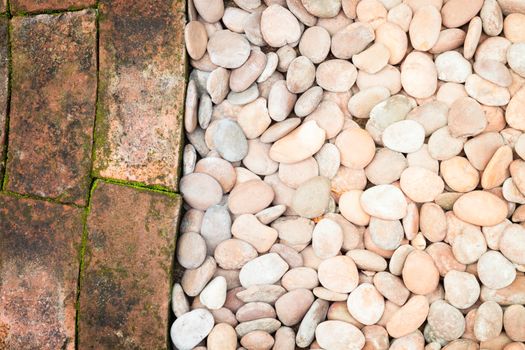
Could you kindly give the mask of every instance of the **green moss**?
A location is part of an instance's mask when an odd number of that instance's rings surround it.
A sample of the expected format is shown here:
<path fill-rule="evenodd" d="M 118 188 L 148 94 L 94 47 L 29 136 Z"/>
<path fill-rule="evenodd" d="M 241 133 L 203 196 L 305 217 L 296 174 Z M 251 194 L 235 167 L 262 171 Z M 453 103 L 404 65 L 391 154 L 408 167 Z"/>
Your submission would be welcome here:
<path fill-rule="evenodd" d="M 51 9 L 34 11 L 30 11 L 23 9 L 21 9 L 14 13 L 10 11 L 10 6 L 8 7 L 11 15 L 16 16 L 23 17 L 39 15 L 43 14 L 52 15 L 59 15 L 66 12 L 77 12 L 82 11 L 88 9 L 96 9 L 96 5 L 94 6 L 85 7 L 77 6 L 70 6 L 64 9 Z"/>
<path fill-rule="evenodd" d="M 97 180 L 112 184 L 117 185 L 134 188 L 143 191 L 159 193 L 167 196 L 173 198 L 181 198 L 179 194 L 175 192 L 171 189 L 164 186 L 158 185 L 149 185 L 145 183 L 141 182 L 133 181 L 126 181 L 118 179 L 108 178 L 104 178 L 100 177 L 102 178 L 97 178 Z"/>

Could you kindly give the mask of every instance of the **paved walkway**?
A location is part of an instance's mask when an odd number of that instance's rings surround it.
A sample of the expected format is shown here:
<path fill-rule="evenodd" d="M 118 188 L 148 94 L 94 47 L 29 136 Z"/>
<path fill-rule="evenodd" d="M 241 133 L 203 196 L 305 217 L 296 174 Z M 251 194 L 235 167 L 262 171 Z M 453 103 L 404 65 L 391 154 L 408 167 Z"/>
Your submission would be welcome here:
<path fill-rule="evenodd" d="M 183 41 L 184 0 L 0 0 L 0 349 L 169 349 L 170 290 L 173 276 L 173 258 L 181 199 L 177 194 L 178 172 L 182 143 L 182 122 L 185 69 Z"/>

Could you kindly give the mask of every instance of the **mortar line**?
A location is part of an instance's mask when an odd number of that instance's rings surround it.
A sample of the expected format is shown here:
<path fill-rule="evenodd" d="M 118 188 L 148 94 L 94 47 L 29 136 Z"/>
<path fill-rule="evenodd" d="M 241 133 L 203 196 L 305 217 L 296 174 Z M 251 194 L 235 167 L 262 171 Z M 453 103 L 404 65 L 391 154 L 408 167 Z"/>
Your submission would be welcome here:
<path fill-rule="evenodd" d="M 29 17 L 36 16 L 44 14 L 53 15 L 57 15 L 66 13 L 77 12 L 89 9 L 97 9 L 97 5 L 93 5 L 95 6 L 80 7 L 76 8 L 76 7 L 65 9 L 56 10 L 52 9 L 45 10 L 31 11 L 21 11 L 11 14 L 11 17 Z"/>
<path fill-rule="evenodd" d="M 6 4 L 7 26 L 7 68 L 8 72 L 7 77 L 7 87 L 6 114 L 6 118 L 4 128 L 4 144 L 3 148 L 4 153 L 2 161 L 4 169 L 2 176 L 0 190 L 5 190 L 7 185 L 8 175 L 7 170 L 8 152 L 9 140 L 11 103 L 12 81 L 12 58 L 11 31 L 10 0 L 7 0 Z"/>

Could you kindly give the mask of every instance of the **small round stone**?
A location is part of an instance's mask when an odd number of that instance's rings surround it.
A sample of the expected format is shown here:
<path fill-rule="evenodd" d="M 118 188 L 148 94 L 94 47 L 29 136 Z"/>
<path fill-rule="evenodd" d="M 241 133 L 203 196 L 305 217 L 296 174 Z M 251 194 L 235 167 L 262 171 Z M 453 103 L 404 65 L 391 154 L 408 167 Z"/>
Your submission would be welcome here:
<path fill-rule="evenodd" d="M 427 322 L 433 333 L 437 337 L 446 341 L 451 341 L 460 338 L 463 334 L 465 330 L 465 320 L 460 311 L 443 300 L 437 300 L 431 304 L 429 311 Z"/>
<path fill-rule="evenodd" d="M 384 131 L 382 137 L 382 141 L 385 146 L 391 150 L 403 153 L 410 153 L 415 152 L 420 149 L 424 142 L 425 136 L 425 130 L 421 124 L 412 120 L 402 120 L 389 125 Z"/>
<path fill-rule="evenodd" d="M 430 255 L 420 250 L 415 250 L 408 254 L 403 267 L 402 275 L 405 286 L 413 293 L 422 295 L 430 293 L 435 290 L 439 283 L 439 273 Z"/>
<path fill-rule="evenodd" d="M 489 288 L 494 289 L 501 289 L 510 285 L 516 279 L 516 270 L 513 264 L 499 252 L 490 250 L 483 254 L 479 259 L 477 263 L 477 269 L 478 277 L 483 284 Z"/>
<path fill-rule="evenodd" d="M 318 268 L 318 274 L 319 280 L 322 286 L 332 291 L 339 293 L 349 293 L 357 287 L 359 278 L 357 268 L 355 264 L 351 258 L 346 256 L 336 256 L 322 261 Z"/>
<path fill-rule="evenodd" d="M 474 190 L 478 185 L 480 178 L 479 173 L 471 164 L 467 159 L 463 157 L 456 156 L 443 161 L 442 160 L 440 170 L 442 178 L 451 189 L 458 192 L 468 192 Z"/>
<path fill-rule="evenodd" d="M 214 319 L 212 314 L 206 309 L 196 309 L 185 314 L 176 319 L 174 323 L 172 324 L 170 332 L 172 342 L 177 348 L 184 349 L 191 349 L 198 345 L 211 331 L 214 325 Z"/>
<path fill-rule="evenodd" d="M 483 4 L 483 0 L 450 0 L 445 4 L 441 10 L 441 13 L 443 21 L 443 25 L 449 28 L 459 27 L 465 24 L 471 20 L 480 10 Z"/>
<path fill-rule="evenodd" d="M 317 217 L 321 215 L 327 210 L 330 196 L 330 182 L 327 178 L 320 176 L 316 176 L 300 185 L 293 196 L 291 205 L 295 212 L 302 216 L 302 217 L 311 218 Z"/>
<path fill-rule="evenodd" d="M 228 239 L 218 244 L 214 252 L 214 258 L 219 266 L 224 269 L 240 269 L 245 264 L 258 256 L 256 249 L 248 243 L 239 239 Z M 195 254 L 191 249 L 188 253 Z M 180 237 L 179 239 L 179 247 L 180 245 Z"/>
<path fill-rule="evenodd" d="M 347 61 L 339 59 L 334 59 L 325 61 L 318 66 L 316 73 L 316 81 L 319 86 L 326 90 L 333 92 L 346 92 L 352 87 L 356 80 L 357 76 L 357 71 L 354 65 Z"/>
<path fill-rule="evenodd" d="M 441 16 L 438 10 L 433 5 L 421 6 L 414 14 L 409 28 L 410 41 L 414 49 L 421 51 L 427 51 L 433 47 L 438 40 L 441 27 Z"/>
<path fill-rule="evenodd" d="M 241 285 L 246 288 L 256 285 L 272 284 L 278 281 L 288 269 L 288 265 L 277 253 L 268 253 L 252 260 L 243 266 L 240 271 L 239 277 Z"/>
<path fill-rule="evenodd" d="M 406 213 L 407 203 L 405 198 L 400 189 L 392 185 L 378 185 L 370 188 L 363 192 L 361 196 L 360 201 L 363 210 L 370 215 L 386 220 L 397 220 L 403 218 Z"/>
<path fill-rule="evenodd" d="M 218 66 L 230 69 L 237 68 L 246 62 L 250 54 L 250 46 L 248 41 L 241 35 L 228 30 L 219 30 L 212 34 L 209 39 L 207 46 L 207 50 L 211 61 Z"/>
<path fill-rule="evenodd" d="M 383 297 L 371 283 L 363 283 L 350 293 L 347 302 L 347 306 L 350 313 L 356 320 L 365 325 L 372 325 L 378 322 L 383 314 L 385 305 Z"/>
<path fill-rule="evenodd" d="M 522 305 L 512 305 L 507 307 L 504 313 L 504 319 L 503 319 L 505 331 L 508 337 L 517 342 L 525 342 L 525 307 Z"/>
<path fill-rule="evenodd" d="M 220 323 L 215 325 L 210 333 L 209 333 L 206 344 L 208 350 L 235 350 L 237 345 L 237 337 L 234 328 L 230 325 L 226 323 Z"/>
<path fill-rule="evenodd" d="M 330 18 L 336 16 L 339 12 L 341 8 L 341 0 L 301 0 L 303 5 L 308 12 L 317 17 L 326 18 Z"/>
<path fill-rule="evenodd" d="M 503 313 L 502 309 L 500 305 L 493 301 L 486 301 L 479 306 L 476 313 L 474 325 L 474 334 L 477 340 L 482 341 L 486 341 L 493 338 L 497 337 L 501 332 L 503 324 Z"/>
<path fill-rule="evenodd" d="M 189 269 L 194 269 L 200 266 L 204 261 L 206 257 L 206 243 L 200 234 L 193 232 L 187 232 L 178 237 L 177 248 L 177 260 L 184 268 Z"/>
<path fill-rule="evenodd" d="M 408 164 L 407 160 L 401 153 L 393 151 L 387 148 L 379 148 L 377 151 L 372 161 L 366 166 L 365 172 L 367 179 L 372 183 L 376 185 L 386 184 L 390 184 L 399 179 L 403 171 L 407 168 Z"/>
<path fill-rule="evenodd" d="M 408 302 L 392 314 L 386 323 L 386 328 L 390 336 L 397 338 L 407 335 L 417 330 L 426 320 L 429 310 L 429 303 L 426 297 L 422 295 L 414 295 Z"/>
<path fill-rule="evenodd" d="M 472 68 L 470 62 L 463 57 L 459 52 L 455 51 L 447 51 L 442 53 L 436 57 L 435 62 L 439 80 L 449 82 L 460 83 L 464 83 L 469 75 L 472 74 Z"/>
<path fill-rule="evenodd" d="M 335 140 L 335 144 L 339 150 L 341 158 L 341 164 L 354 169 L 362 169 L 368 165 L 373 158 L 375 153 L 375 144 L 372 138 L 367 131 L 359 128 L 348 128 L 340 133 Z"/>
<path fill-rule="evenodd" d="M 206 30 L 204 26 L 201 22 L 197 21 L 191 21 L 186 25 L 184 35 L 186 48 L 189 56 L 193 59 L 198 60 L 205 54 L 208 40 L 208 36 Z"/>
<path fill-rule="evenodd" d="M 306 289 L 295 289 L 285 294 L 278 299 L 275 304 L 275 307 L 278 319 L 286 326 L 292 326 L 298 324 L 302 319 L 314 301 L 314 297 L 311 291 Z"/>
<path fill-rule="evenodd" d="M 271 186 L 261 180 L 250 180 L 245 182 L 244 182 L 237 185 L 233 188 L 228 199 L 228 207 L 233 214 L 254 214 L 268 207 L 274 198 L 274 192 Z"/>
<path fill-rule="evenodd" d="M 446 273 L 444 280 L 445 298 L 452 306 L 461 309 L 466 309 L 472 306 L 478 300 L 480 293 L 480 287 L 474 275 L 466 272 L 452 270 Z"/>
<path fill-rule="evenodd" d="M 309 58 L 312 63 L 318 64 L 322 62 L 327 56 L 330 51 L 331 40 L 330 35 L 326 29 L 322 27 L 318 26 L 312 26 L 304 31 L 299 44 L 299 50 L 301 54 Z"/>
<path fill-rule="evenodd" d="M 371 217 L 368 229 L 372 240 L 379 248 L 387 250 L 393 250 L 397 248 L 401 243 L 401 242 L 404 237 L 404 232 L 402 224 L 399 220 L 385 220 L 374 217 Z"/>
<path fill-rule="evenodd" d="M 248 151 L 248 145 L 246 137 L 238 123 L 227 119 L 218 121 L 215 131 L 213 134 L 213 144 L 223 159 L 233 162 L 241 160 L 245 157 Z"/>
<path fill-rule="evenodd" d="M 276 47 L 281 47 L 287 44 L 290 44 L 298 41 L 301 35 L 301 29 L 297 18 L 287 9 L 277 4 L 273 4 L 265 9 L 262 13 L 261 22 L 261 32 L 264 39 L 269 46 Z"/>
<path fill-rule="evenodd" d="M 322 146 L 325 140 L 325 131 L 313 120 L 303 124 L 287 135 L 275 142 L 270 149 L 270 158 L 277 162 L 286 163 L 293 163 L 301 161 L 315 154 Z"/>
<path fill-rule="evenodd" d="M 334 220 L 324 218 L 317 223 L 312 234 L 312 246 L 316 255 L 322 259 L 326 259 L 335 256 L 340 252 L 343 242 L 343 233 L 342 229 L 337 222 L 333 221 Z"/>
<path fill-rule="evenodd" d="M 342 350 L 358 350 L 362 349 L 365 343 L 365 338 L 362 332 L 355 326 L 349 323 L 337 320 L 330 320 L 322 322 L 318 325 L 315 331 L 315 337 L 320 346 L 325 349 Z"/>
<path fill-rule="evenodd" d="M 241 345 L 248 350 L 256 349 L 265 350 L 270 350 L 274 344 L 274 340 L 272 336 L 267 332 L 260 330 L 256 330 L 248 333 L 243 336 L 240 340 Z"/>
<path fill-rule="evenodd" d="M 483 191 L 475 191 L 464 194 L 454 203 L 453 210 L 455 215 L 462 220 L 475 225 L 486 226 L 491 226 L 499 224 L 506 218 L 508 211 L 506 203 L 498 197 L 489 192 Z"/>
<path fill-rule="evenodd" d="M 201 303 L 211 310 L 217 310 L 221 308 L 224 304 L 226 299 L 227 286 L 226 279 L 222 276 L 218 276 L 211 280 L 208 284 L 203 290 L 200 294 L 199 298 Z"/>
<path fill-rule="evenodd" d="M 525 229 L 519 225 L 514 224 L 510 225 L 504 230 L 499 242 L 499 247 L 502 254 L 508 259 L 514 263 L 522 265 L 525 264 L 525 252 L 522 248 L 525 243 Z"/>
<path fill-rule="evenodd" d="M 212 177 L 203 173 L 192 173 L 182 177 L 179 185 L 180 190 L 184 197 L 184 200 L 193 208 L 201 210 L 205 210 L 212 206 L 217 204 L 221 201 L 223 192 L 219 183 Z M 206 196 L 202 196 L 202 193 L 206 193 Z"/>
<path fill-rule="evenodd" d="M 458 98 L 451 106 L 448 116 L 448 125 L 450 133 L 453 137 L 475 136 L 483 131 L 487 125 L 487 120 L 480 104 L 475 100 L 469 97 Z"/>
<path fill-rule="evenodd" d="M 315 80 L 315 67 L 311 61 L 307 57 L 303 56 L 299 56 L 293 60 L 288 68 L 286 81 L 287 85 L 289 91 L 293 93 L 302 93 L 306 91 L 312 85 Z"/>
<path fill-rule="evenodd" d="M 437 174 L 425 168 L 419 167 L 409 167 L 402 172 L 400 179 L 400 186 L 403 192 L 412 200 L 418 203 L 434 201 L 437 196 L 443 192 L 444 188 L 444 182 Z"/>
<path fill-rule="evenodd" d="M 421 52 L 414 51 L 407 55 L 401 67 L 401 83 L 407 94 L 416 98 L 426 98 L 434 94 L 437 88 L 437 71 L 434 62 L 428 56 Z"/>

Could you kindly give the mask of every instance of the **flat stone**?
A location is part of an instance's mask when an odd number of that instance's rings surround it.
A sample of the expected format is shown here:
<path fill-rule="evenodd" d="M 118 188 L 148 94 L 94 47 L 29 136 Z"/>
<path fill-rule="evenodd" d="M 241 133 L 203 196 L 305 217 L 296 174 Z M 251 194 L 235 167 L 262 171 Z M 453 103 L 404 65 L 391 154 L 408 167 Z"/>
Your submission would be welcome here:
<path fill-rule="evenodd" d="M 460 338 L 463 334 L 465 330 L 465 320 L 461 312 L 453 306 L 442 300 L 437 300 L 431 304 L 427 320 L 427 323 L 435 336 L 446 341 L 451 341 Z"/>
<path fill-rule="evenodd" d="M 477 308 L 474 325 L 474 334 L 477 339 L 481 341 L 486 341 L 493 338 L 497 336 L 501 333 L 503 324 L 503 313 L 502 309 L 500 305 L 493 301 L 486 301 Z"/>
<path fill-rule="evenodd" d="M 525 307 L 522 305 L 512 305 L 505 310 L 503 319 L 505 332 L 511 339 L 517 342 L 520 341 L 522 342 L 525 341 Z"/>
<path fill-rule="evenodd" d="M 295 163 L 288 164 L 286 163 L 280 163 L 278 175 L 281 181 L 288 186 L 296 189 L 305 182 L 309 180 L 314 177 L 319 175 L 318 165 L 316 161 L 313 157 L 309 157 L 302 161 Z"/>
<path fill-rule="evenodd" d="M 477 270 L 480 281 L 486 286 L 492 289 L 500 289 L 508 286 L 516 279 L 516 270 L 513 264 L 499 252 L 495 251 L 488 251 L 479 258 L 477 265 Z"/>
<path fill-rule="evenodd" d="M 507 207 L 505 202 L 498 197 L 486 191 L 474 191 L 461 196 L 455 203 L 453 209 L 455 214 L 462 220 L 475 225 L 486 226 L 492 226 L 498 224 L 504 220 L 507 215 Z"/>
<path fill-rule="evenodd" d="M 267 44 L 273 47 L 281 47 L 287 44 L 293 43 L 299 40 L 301 35 L 301 30 L 298 19 L 287 9 L 277 4 L 271 5 L 262 12 L 261 23 L 261 32 L 263 37 Z"/>
<path fill-rule="evenodd" d="M 339 59 L 325 61 L 318 66 L 316 73 L 316 81 L 319 86 L 326 90 L 334 92 L 347 92 L 354 84 L 357 77 L 357 71 L 354 65 L 347 61 Z"/>
<path fill-rule="evenodd" d="M 275 303 L 275 309 L 279 320 L 286 326 L 292 326 L 298 324 L 302 319 L 314 301 L 314 297 L 311 291 L 306 289 L 295 289 L 281 296 Z"/>
<path fill-rule="evenodd" d="M 414 250 L 407 255 L 402 272 L 402 276 L 406 287 L 413 293 L 423 295 L 433 292 L 439 284 L 440 275 L 430 255 L 423 251 L 418 250 Z"/>
<path fill-rule="evenodd" d="M 8 31 L 8 20 L 2 18 L 0 21 L 0 42 L 2 43 L 0 46 L 0 160 L 0 177 L 4 175 L 5 165 L 3 161 L 5 158 L 5 136 L 6 116 L 7 108 L 8 86 L 8 67 L 7 63 L 8 51 L 7 39 Z M 5 11 L 6 4 L 0 2 L 0 9 L 4 4 L 4 9 L 0 11 L 1 12 Z"/>
<path fill-rule="evenodd" d="M 299 326 L 295 340 L 297 346 L 305 348 L 311 344 L 315 337 L 315 331 L 318 324 L 323 321 L 326 317 L 329 305 L 327 301 L 320 299 L 316 299 L 313 303 L 310 308 L 305 315 Z"/>
<path fill-rule="evenodd" d="M 249 88 L 257 79 L 263 71 L 266 65 L 266 55 L 262 51 L 256 50 L 251 50 L 250 54 L 247 60 L 239 67 L 233 70 L 232 71 L 230 77 L 230 89 L 235 92 L 239 93 Z"/>
<path fill-rule="evenodd" d="M 204 261 L 206 257 L 206 242 L 202 236 L 195 232 L 186 232 L 179 237 L 177 247 L 177 260 L 184 268 L 189 269 L 194 269 L 200 266 Z"/>
<path fill-rule="evenodd" d="M 410 153 L 418 151 L 424 143 L 425 135 L 425 130 L 421 124 L 413 120 L 402 120 L 389 125 L 384 131 L 382 137 L 382 141 L 385 146 L 386 147 L 394 151 L 402 153 Z"/>
<path fill-rule="evenodd" d="M 371 162 L 375 154 L 375 144 L 373 139 L 367 131 L 360 128 L 349 128 L 342 131 L 336 138 L 335 143 L 340 153 L 341 164 L 353 169 L 363 169 Z"/>
<path fill-rule="evenodd" d="M 206 22 L 210 23 L 214 23 L 218 21 L 223 17 L 224 11 L 224 4 L 223 0 L 213 0 L 209 1 L 203 0 L 193 0 L 193 3 L 197 11 Z"/>
<path fill-rule="evenodd" d="M 300 216 L 308 218 L 313 218 L 322 215 L 326 210 L 328 206 L 330 197 L 330 182 L 327 178 L 320 176 L 316 176 L 300 185 L 292 198 L 292 207 Z"/>
<path fill-rule="evenodd" d="M 409 28 L 410 41 L 414 49 L 421 51 L 427 51 L 431 49 L 438 40 L 441 27 L 441 16 L 438 9 L 436 7 L 429 5 L 421 7 L 415 11 Z"/>
<path fill-rule="evenodd" d="M 241 323 L 235 327 L 236 332 L 239 337 L 242 337 L 251 332 L 256 331 L 264 331 L 269 333 L 273 333 L 281 326 L 281 322 L 273 318 L 262 318 L 264 319 L 259 319 L 251 321 Z"/>
<path fill-rule="evenodd" d="M 245 288 L 256 285 L 273 284 L 279 280 L 289 268 L 288 264 L 276 253 L 268 253 L 270 254 L 263 255 L 249 262 L 242 267 L 239 276 L 241 284 Z"/>
<path fill-rule="evenodd" d="M 85 205 L 91 181 L 90 173 L 97 84 L 96 45 L 96 32 L 95 13 L 92 9 L 58 16 L 44 15 L 33 18 L 17 17 L 12 21 L 11 41 L 13 61 L 12 70 L 8 161 L 6 165 L 8 180 L 4 185 L 6 189 L 14 192 L 56 199 L 61 202 Z M 48 51 L 54 51 L 53 57 L 40 54 Z M 38 33 L 37 37 L 25 35 L 28 31 Z M 64 83 L 76 81 L 66 89 Z"/>
<path fill-rule="evenodd" d="M 244 305 L 236 311 L 236 317 L 239 322 L 246 322 L 258 319 L 265 318 L 276 318 L 276 313 L 274 307 L 267 303 L 261 302 L 251 302 Z"/>
<path fill-rule="evenodd" d="M 226 323 L 220 323 L 215 325 L 209 334 L 206 343 L 207 349 L 212 350 L 235 350 L 237 345 L 237 338 L 235 330 L 232 326 Z"/>
<path fill-rule="evenodd" d="M 81 246 L 83 209 L 46 202 L 0 195 L 0 237 L 4 248 L 0 252 L 1 265 L 0 274 L 2 285 L 0 292 L 0 311 L 2 335 L 0 344 L 7 349 L 32 348 L 47 348 L 73 350 L 75 346 L 76 291 L 79 266 L 77 250 Z M 165 294 L 162 305 L 167 305 L 169 293 Z M 164 322 L 163 329 L 168 324 Z"/>
<path fill-rule="evenodd" d="M 443 19 L 443 25 L 448 28 L 459 27 L 469 22 L 480 10 L 483 4 L 483 0 L 466 1 L 468 0 L 453 0 L 446 3 L 441 10 L 441 14 Z"/>
<path fill-rule="evenodd" d="M 525 234 L 523 227 L 513 224 L 506 227 L 500 239 L 499 246 L 501 253 L 508 259 L 514 263 L 522 265 L 525 264 L 525 252 L 520 248 L 525 241 L 524 232 Z"/>
<path fill-rule="evenodd" d="M 317 327 L 315 333 L 317 342 L 325 349 L 342 350 L 346 349 L 349 350 L 358 350 L 364 347 L 365 342 L 365 338 L 361 331 L 356 327 L 349 323 L 337 320 L 331 320 L 320 323 Z"/>
<path fill-rule="evenodd" d="M 364 211 L 370 215 L 386 220 L 395 220 L 403 218 L 406 213 L 407 203 L 405 198 L 400 189 L 392 185 L 379 185 L 377 186 L 373 186 L 362 193 L 360 200 L 361 205 Z"/>
<path fill-rule="evenodd" d="M 205 210 L 212 206 L 217 204 L 221 201 L 223 192 L 219 183 L 212 177 L 204 173 L 192 173 L 182 177 L 180 184 L 180 190 L 184 197 L 186 202 L 195 209 Z M 204 197 L 200 194 L 204 192 L 208 195 Z"/>
<path fill-rule="evenodd" d="M 273 304 L 280 296 L 286 293 L 286 290 L 282 287 L 278 285 L 256 285 L 249 287 L 244 290 L 240 291 L 236 294 L 237 298 L 246 303 L 253 302 L 262 302 L 269 303 Z"/>
<path fill-rule="evenodd" d="M 407 335 L 418 329 L 425 321 L 429 311 L 429 304 L 427 298 L 421 295 L 415 295 L 404 305 L 392 314 L 386 324 L 386 328 L 390 336 L 397 338 Z"/>
<path fill-rule="evenodd" d="M 82 279 L 82 291 L 80 295 L 79 342 L 80 347 L 90 346 L 95 338 L 98 345 L 107 348 L 121 348 L 130 343 L 142 344 L 149 348 L 162 347 L 166 345 L 169 310 L 169 299 L 171 290 L 172 264 L 175 249 L 176 227 L 172 223 L 177 222 L 182 200 L 178 195 L 170 195 L 111 184 L 100 181 L 96 183 L 91 199 L 91 209 L 87 221 L 87 233 L 86 264 Z M 142 327 L 146 324 L 152 327 Z"/>
<path fill-rule="evenodd" d="M 318 64 L 322 62 L 327 56 L 330 51 L 331 41 L 330 35 L 328 31 L 324 28 L 319 26 L 314 26 L 307 28 L 303 33 L 299 45 L 299 50 L 301 54 L 309 58 L 313 63 Z"/>
<path fill-rule="evenodd" d="M 195 165 L 194 172 L 197 173 L 203 173 L 208 175 L 215 179 L 220 185 L 224 193 L 228 193 L 233 187 L 236 181 L 236 174 L 234 169 L 230 162 L 218 157 L 208 157 L 199 160 Z"/>
<path fill-rule="evenodd" d="M 308 12 L 315 16 L 323 18 L 328 18 L 336 16 L 339 12 L 341 8 L 341 0 L 300 0 Z"/>
<path fill-rule="evenodd" d="M 325 140 L 325 131 L 318 126 L 317 122 L 312 120 L 303 124 L 273 144 L 270 150 L 270 157 L 275 161 L 283 163 L 293 163 L 301 161 L 315 154 L 322 146 Z"/>
<path fill-rule="evenodd" d="M 273 201 L 275 195 L 271 186 L 262 180 L 254 179 L 236 185 L 232 190 L 228 199 L 228 209 L 234 214 L 254 214 L 268 207 Z"/>
<path fill-rule="evenodd" d="M 239 68 L 247 61 L 250 54 L 250 47 L 248 41 L 240 34 L 227 30 L 220 30 L 211 35 L 208 42 L 207 49 L 211 61 L 218 66 L 229 69 Z"/>
<path fill-rule="evenodd" d="M 170 329 L 171 340 L 176 347 L 180 349 L 191 349 L 200 343 L 211 331 L 214 325 L 213 315 L 207 309 L 197 309 L 183 315 L 175 320 Z"/>
<path fill-rule="evenodd" d="M 347 306 L 350 313 L 356 320 L 365 325 L 372 325 L 379 321 L 383 314 L 385 305 L 384 298 L 375 287 L 373 284 L 367 283 L 362 283 L 353 291 L 350 294 L 347 301 Z"/>
<path fill-rule="evenodd" d="M 434 94 L 437 88 L 437 71 L 433 60 L 423 53 L 414 51 L 407 55 L 401 67 L 401 83 L 407 94 L 416 98 L 427 98 Z"/>
<path fill-rule="evenodd" d="M 263 253 L 268 251 L 277 239 L 278 233 L 275 229 L 262 224 L 253 214 L 243 214 L 236 218 L 231 229 L 231 232 L 233 236 L 252 245 L 258 252 Z"/>
<path fill-rule="evenodd" d="M 199 296 L 200 302 L 210 310 L 217 310 L 221 308 L 224 304 L 226 299 L 227 285 L 226 279 L 222 276 L 217 276 L 207 284 L 207 285 L 202 291 Z"/>
<path fill-rule="evenodd" d="M 272 84 L 268 97 L 268 108 L 270 117 L 274 120 L 278 122 L 285 120 L 289 115 L 293 109 L 297 98 L 296 94 L 289 91 L 285 80 L 279 80 Z"/>
<path fill-rule="evenodd" d="M 466 309 L 475 304 L 479 297 L 480 293 L 480 286 L 475 276 L 467 272 L 452 270 L 447 272 L 444 279 L 445 299 L 453 306 L 460 309 Z"/>
<path fill-rule="evenodd" d="M 369 23 L 356 22 L 343 27 L 335 33 L 333 35 L 331 46 L 331 51 L 336 58 L 343 59 L 349 59 L 365 50 L 370 43 L 373 42 L 375 37 L 373 28 Z M 384 42 L 382 44 L 386 46 Z"/>
<path fill-rule="evenodd" d="M 99 78 L 104 84 L 99 85 L 99 115 L 96 121 L 95 131 L 97 136 L 95 144 L 95 156 L 93 173 L 98 177 L 140 182 L 149 185 L 158 185 L 177 191 L 178 177 L 178 168 L 182 138 L 181 134 L 184 97 L 185 73 L 183 36 L 184 16 L 184 2 L 174 4 L 170 1 L 160 0 L 155 7 L 141 1 L 109 1 L 105 0 L 100 2 L 100 55 Z M 156 34 L 154 40 L 150 37 L 153 30 Z M 135 44 L 141 42 L 140 47 Z"/>
<path fill-rule="evenodd" d="M 336 293 L 349 293 L 357 287 L 358 283 L 358 272 L 355 264 L 351 258 L 346 256 L 335 256 L 322 261 L 318 268 L 318 274 L 319 280 L 322 286 Z"/>
<path fill-rule="evenodd" d="M 269 333 L 269 332 L 258 330 L 256 331 L 252 331 L 245 335 L 240 339 L 240 343 L 244 348 L 249 349 L 253 349 L 257 348 L 264 349 L 270 349 L 274 344 L 274 339 Z"/>

